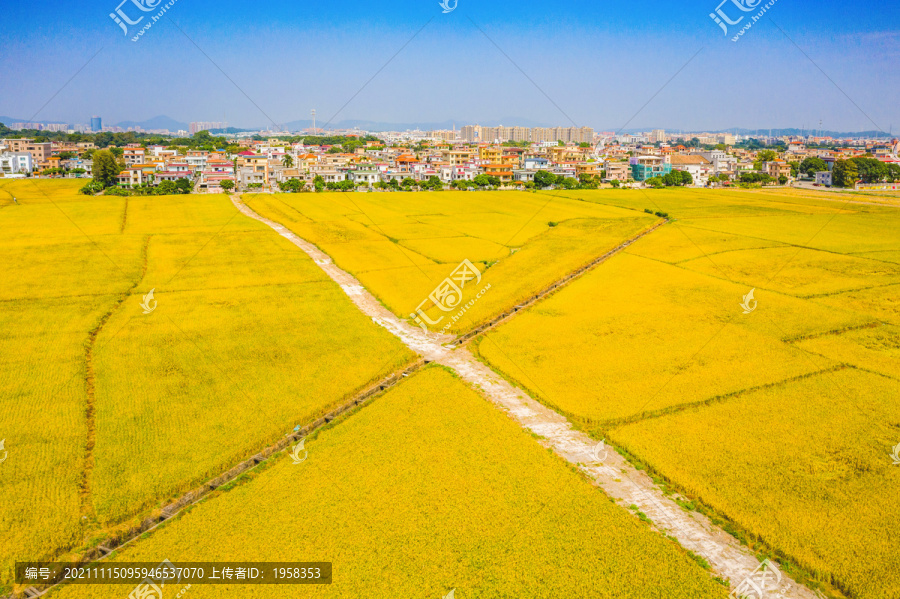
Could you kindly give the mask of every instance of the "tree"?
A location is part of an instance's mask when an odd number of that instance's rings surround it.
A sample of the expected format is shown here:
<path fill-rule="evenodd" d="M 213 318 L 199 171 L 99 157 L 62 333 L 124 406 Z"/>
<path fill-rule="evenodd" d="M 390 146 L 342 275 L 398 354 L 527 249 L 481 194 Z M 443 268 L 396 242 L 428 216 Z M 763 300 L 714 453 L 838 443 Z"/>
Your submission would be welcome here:
<path fill-rule="evenodd" d="M 815 157 L 808 157 L 801 162 L 799 166 L 799 171 L 808 176 L 813 177 L 816 172 L 821 172 L 827 170 L 827 165 L 821 158 Z"/>
<path fill-rule="evenodd" d="M 545 188 L 555 184 L 557 179 L 555 175 L 545 170 L 538 170 L 534 176 L 534 180 L 535 186 L 539 189 Z"/>
<path fill-rule="evenodd" d="M 878 183 L 883 181 L 890 172 L 886 164 L 874 158 L 861 157 L 850 160 L 856 165 L 860 180 L 866 183 Z"/>
<path fill-rule="evenodd" d="M 116 184 L 117 180 L 116 177 L 121 171 L 112 153 L 106 150 L 102 150 L 94 153 L 93 160 L 93 180 L 105 187 L 109 187 Z"/>
<path fill-rule="evenodd" d="M 324 178 L 320 175 L 316 175 L 313 182 L 314 186 L 316 192 L 321 193 L 325 188 L 325 183 Z"/>
<path fill-rule="evenodd" d="M 479 187 L 485 187 L 490 185 L 490 180 L 488 176 L 482 173 L 474 177 L 473 183 Z"/>
<path fill-rule="evenodd" d="M 443 190 L 443 184 L 439 177 L 435 176 L 430 176 L 428 180 L 423 184 L 423 188 L 429 188 L 429 187 L 433 190 Z"/>
<path fill-rule="evenodd" d="M 180 178 L 175 183 L 176 187 L 180 193 L 185 194 L 190 194 L 193 190 L 193 183 L 190 179 L 186 178 Z"/>
<path fill-rule="evenodd" d="M 292 168 L 294 163 L 292 155 L 287 154 L 283 157 L 282 161 L 282 165 L 286 168 Z"/>
<path fill-rule="evenodd" d="M 788 182 L 789 178 L 785 175 L 781 175 L 778 177 L 778 181 L 780 185 L 784 185 Z"/>
<path fill-rule="evenodd" d="M 79 193 L 86 195 L 93 195 L 103 190 L 103 185 L 100 183 L 95 181 L 91 181 L 79 189 Z"/>
<path fill-rule="evenodd" d="M 777 154 L 774 150 L 770 150 L 762 150 L 757 153 L 757 158 L 754 164 L 755 170 L 762 170 L 762 163 L 767 162 L 771 162 L 777 159 Z"/>
<path fill-rule="evenodd" d="M 304 182 L 297 179 L 289 179 L 289 180 L 278 182 L 278 188 L 283 192 L 287 192 L 294 193 L 299 192 L 303 190 L 305 186 Z"/>
<path fill-rule="evenodd" d="M 178 189 L 175 183 L 168 180 L 166 180 L 159 183 L 157 187 L 157 193 L 160 195 L 173 195 L 178 193 Z"/>
<path fill-rule="evenodd" d="M 225 192 L 230 192 L 230 190 L 234 189 L 235 185 L 236 184 L 232 181 L 227 179 L 222 181 L 221 181 L 220 185 Z"/>
<path fill-rule="evenodd" d="M 833 185 L 840 187 L 854 187 L 859 178 L 859 174 L 857 166 L 855 162 L 851 160 L 837 160 L 833 169 Z"/>
<path fill-rule="evenodd" d="M 412 187 L 416 185 L 416 181 L 412 178 L 410 177 L 406 177 L 402 180 L 401 185 L 402 187 L 408 190 Z"/>
<path fill-rule="evenodd" d="M 749 173 L 741 173 L 740 178 L 740 182 L 744 184 L 755 184 L 757 183 L 765 185 L 773 181 L 772 177 L 765 173 L 747 172 Z"/>
<path fill-rule="evenodd" d="M 654 188 L 661 188 L 665 186 L 664 180 L 660 177 L 651 177 L 645 181 L 645 184 Z"/>

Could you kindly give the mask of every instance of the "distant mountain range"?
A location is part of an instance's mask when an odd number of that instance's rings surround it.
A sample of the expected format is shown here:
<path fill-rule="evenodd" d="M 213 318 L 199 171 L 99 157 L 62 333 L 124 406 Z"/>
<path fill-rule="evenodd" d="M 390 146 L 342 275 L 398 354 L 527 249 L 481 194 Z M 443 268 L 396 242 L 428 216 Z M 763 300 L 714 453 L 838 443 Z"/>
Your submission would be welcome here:
<path fill-rule="evenodd" d="M 820 131 L 794 128 L 772 129 L 765 128 L 755 129 L 736 128 L 714 131 L 704 131 L 711 134 L 723 134 L 727 133 L 745 136 L 756 137 L 772 136 L 776 137 L 787 136 L 802 136 L 817 135 L 823 137 L 843 138 L 852 137 L 874 138 L 879 137 L 896 137 L 887 132 L 872 130 L 857 132 L 841 132 L 824 130 Z M 676 137 L 682 134 L 677 129 L 664 129 L 669 137 Z M 628 130 L 628 133 L 633 133 L 650 131 L 652 129 Z"/>
<path fill-rule="evenodd" d="M 114 124 L 116 126 L 125 129 L 132 127 L 139 127 L 145 130 L 164 129 L 174 132 L 181 130 L 189 131 L 189 124 L 180 122 L 167 116 L 161 115 L 144 121 L 139 122 L 131 121 L 125 121 Z"/>
<path fill-rule="evenodd" d="M 463 120 L 449 120 L 441 122 L 416 122 L 396 123 L 362 120 L 345 120 L 329 123 L 324 119 L 316 122 L 317 127 L 321 128 L 327 124 L 329 129 L 357 129 L 374 132 L 416 130 L 448 130 L 454 128 L 459 129 L 474 122 Z M 763 128 L 757 129 L 736 128 L 705 132 L 712 134 L 732 133 L 747 136 L 797 136 L 815 134 L 822 136 L 838 138 L 856 137 L 875 138 L 880 137 L 887 138 L 896 136 L 884 132 L 873 130 L 858 132 L 819 131 L 793 128 L 771 129 Z M 143 121 L 123 121 L 113 125 L 122 128 L 139 127 L 145 130 L 164 129 L 174 132 L 180 130 L 189 130 L 188 123 L 181 122 L 164 115 L 160 115 Z M 505 117 L 498 120 L 489 120 L 477 122 L 481 126 L 512 126 L 533 127 L 568 126 L 564 123 L 548 124 L 515 117 Z M 308 119 L 288 122 L 278 125 L 281 130 L 301 131 L 312 127 L 312 121 Z M 0 116 L 0 122 L 8 126 L 18 122 L 26 122 L 26 119 Z M 256 128 L 239 128 L 229 127 L 229 131 L 254 131 L 269 128 L 272 124 L 264 124 Z M 679 129 L 664 129 L 670 137 L 680 136 Z M 649 131 L 652 129 L 626 129 L 624 133 L 637 133 Z M 598 131 L 616 131 L 616 128 L 594 129 Z M 46 123 L 61 123 L 62 121 L 42 121 Z"/>
<path fill-rule="evenodd" d="M 127 129 L 130 127 L 140 127 L 146 130 L 157 129 L 167 129 L 174 132 L 180 130 L 188 130 L 188 124 L 177 121 L 167 116 L 160 115 L 147 120 L 138 122 L 134 121 L 124 121 L 111 125 Z M 4 125 L 9 126 L 13 123 L 28 122 L 28 119 L 4 116 L 0 116 L 0 120 Z M 52 124 L 67 123 L 64 121 L 48 121 L 40 119 L 33 122 L 38 122 L 46 124 Z M 91 119 L 87 118 L 82 124 L 89 124 Z M 110 123 L 104 122 L 104 126 L 110 126 Z M 70 125 L 74 123 L 68 122 Z"/>
<path fill-rule="evenodd" d="M 443 130 L 460 129 L 464 126 L 475 123 L 464 120 L 449 120 L 441 122 L 418 122 L 396 123 L 362 120 L 343 120 L 328 124 L 327 120 L 316 120 L 316 127 L 321 128 L 327 124 L 329 129 L 357 129 L 376 132 L 391 131 L 420 130 L 424 131 L 433 130 Z M 497 120 L 480 121 L 476 123 L 485 126 L 498 126 L 503 124 L 507 126 L 544 127 L 548 125 L 521 118 L 510 117 Z M 282 125 L 292 131 L 304 130 L 312 127 L 312 121 L 308 119 L 288 122 Z"/>

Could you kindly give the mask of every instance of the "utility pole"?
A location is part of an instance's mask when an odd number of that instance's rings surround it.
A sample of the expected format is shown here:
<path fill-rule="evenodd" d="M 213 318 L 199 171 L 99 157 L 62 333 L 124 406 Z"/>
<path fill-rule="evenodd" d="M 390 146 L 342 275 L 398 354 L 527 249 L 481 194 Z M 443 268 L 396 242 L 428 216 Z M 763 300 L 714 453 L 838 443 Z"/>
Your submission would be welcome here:
<path fill-rule="evenodd" d="M 313 128 L 312 126 L 313 131 L 313 135 L 316 135 L 317 131 L 316 130 L 316 109 L 312 109 L 311 114 L 312 118 L 312 122 Z"/>

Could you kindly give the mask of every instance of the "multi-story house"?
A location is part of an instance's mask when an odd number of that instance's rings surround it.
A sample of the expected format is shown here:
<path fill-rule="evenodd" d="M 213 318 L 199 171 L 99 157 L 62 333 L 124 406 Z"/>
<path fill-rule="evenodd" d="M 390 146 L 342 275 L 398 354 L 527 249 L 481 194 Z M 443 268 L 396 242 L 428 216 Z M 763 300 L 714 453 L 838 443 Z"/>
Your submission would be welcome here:
<path fill-rule="evenodd" d="M 27 152 L 5 152 L 0 155 L 0 172 L 6 175 L 21 174 L 31 173 L 34 169 L 34 166 L 32 154 Z"/>
<path fill-rule="evenodd" d="M 670 157 L 655 156 L 649 155 L 636 156 L 631 158 L 630 162 L 632 173 L 632 178 L 636 181 L 642 182 L 653 177 L 660 177 L 671 172 L 672 168 Z"/>
<path fill-rule="evenodd" d="M 671 155 L 670 160 L 672 165 L 672 169 L 687 172 L 691 175 L 695 185 L 704 186 L 707 184 L 710 173 L 712 169 L 712 165 L 707 159 L 700 155 Z"/>
<path fill-rule="evenodd" d="M 783 160 L 777 160 L 770 162 L 764 162 L 761 169 L 766 173 L 770 175 L 773 179 L 777 180 L 781 177 L 791 178 L 791 166 Z"/>
<path fill-rule="evenodd" d="M 125 148 L 123 151 L 123 159 L 126 165 L 130 166 L 144 163 L 145 159 L 145 152 L 144 148 Z"/>
<path fill-rule="evenodd" d="M 604 169 L 606 173 L 605 181 L 616 181 L 625 182 L 629 179 L 632 178 L 631 167 L 628 162 L 611 161 L 607 160 L 604 164 Z"/>

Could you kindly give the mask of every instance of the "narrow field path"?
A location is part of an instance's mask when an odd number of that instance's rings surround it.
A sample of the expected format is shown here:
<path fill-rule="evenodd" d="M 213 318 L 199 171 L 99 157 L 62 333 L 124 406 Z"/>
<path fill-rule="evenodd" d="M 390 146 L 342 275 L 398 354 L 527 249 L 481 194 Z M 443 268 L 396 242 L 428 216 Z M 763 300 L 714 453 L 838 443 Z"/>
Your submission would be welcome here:
<path fill-rule="evenodd" d="M 611 497 L 626 507 L 634 505 L 651 520 L 656 529 L 677 539 L 681 545 L 706 559 L 717 575 L 731 582 L 735 589 L 759 567 L 759 560 L 733 537 L 714 525 L 702 514 L 685 510 L 664 494 L 648 476 L 635 468 L 616 452 L 607 447 L 594 454 L 597 443 L 585 434 L 575 430 L 564 417 L 546 407 L 512 385 L 477 359 L 465 346 L 449 346 L 457 337 L 427 332 L 400 319 L 390 312 L 351 275 L 335 265 L 329 256 L 282 225 L 259 215 L 237 198 L 231 198 L 234 205 L 245 215 L 269 226 L 309 255 L 345 292 L 358 308 L 427 360 L 449 367 L 460 377 L 480 390 L 493 403 L 504 410 L 524 428 L 542 437 L 541 443 L 584 471 Z M 778 591 L 781 597 L 796 599 L 816 599 L 818 595 L 782 573 Z M 628 240 L 606 256 L 620 252 L 634 241 Z"/>

